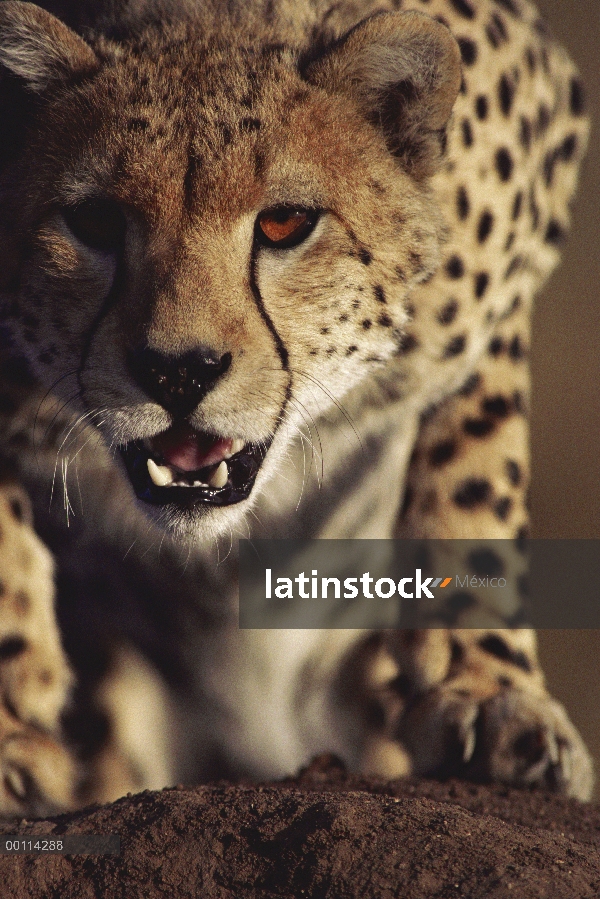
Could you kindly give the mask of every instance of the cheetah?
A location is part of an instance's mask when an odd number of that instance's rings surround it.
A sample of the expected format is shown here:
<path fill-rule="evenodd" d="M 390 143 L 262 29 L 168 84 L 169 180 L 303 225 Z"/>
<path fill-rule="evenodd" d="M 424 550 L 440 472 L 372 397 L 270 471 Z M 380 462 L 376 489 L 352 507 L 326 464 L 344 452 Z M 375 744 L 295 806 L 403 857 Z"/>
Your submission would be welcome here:
<path fill-rule="evenodd" d="M 237 538 L 506 538 L 514 546 L 527 534 L 529 322 L 532 298 L 557 263 L 589 131 L 579 77 L 527 0 L 179 0 L 33 4 L 4 0 L 0 3 L 0 287 L 1 455 L 8 477 L 0 486 L 0 765 L 0 812 L 21 815 L 112 799 L 131 791 L 222 776 L 268 778 L 290 774 L 323 750 L 337 753 L 352 769 L 389 776 L 447 774 L 549 788 L 586 800 L 592 787 L 591 758 L 566 713 L 546 690 L 532 631 L 493 614 L 479 627 L 464 595 L 453 619 L 424 630 L 243 630 L 237 627 Z"/>

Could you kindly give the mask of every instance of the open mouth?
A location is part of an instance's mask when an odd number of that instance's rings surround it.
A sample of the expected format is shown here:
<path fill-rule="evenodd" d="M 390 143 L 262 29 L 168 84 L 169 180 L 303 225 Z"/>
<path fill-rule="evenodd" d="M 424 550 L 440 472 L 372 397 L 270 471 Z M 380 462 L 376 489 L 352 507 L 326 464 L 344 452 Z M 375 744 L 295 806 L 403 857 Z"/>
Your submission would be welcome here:
<path fill-rule="evenodd" d="M 225 506 L 240 502 L 249 496 L 268 447 L 245 443 L 238 438 L 224 438 L 196 430 L 186 423 L 180 423 L 149 439 L 131 442 L 120 449 L 136 495 L 142 500 L 153 505 L 175 504 L 184 507 L 199 505 Z"/>

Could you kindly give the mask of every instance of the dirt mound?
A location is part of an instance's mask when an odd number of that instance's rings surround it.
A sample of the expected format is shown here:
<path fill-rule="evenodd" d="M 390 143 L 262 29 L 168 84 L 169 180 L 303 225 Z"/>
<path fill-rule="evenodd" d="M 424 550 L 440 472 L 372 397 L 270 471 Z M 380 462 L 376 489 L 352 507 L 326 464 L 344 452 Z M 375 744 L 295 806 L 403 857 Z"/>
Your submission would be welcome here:
<path fill-rule="evenodd" d="M 600 808 L 560 799 L 540 792 L 533 793 L 454 782 L 393 782 L 349 777 L 334 765 L 320 762 L 293 781 L 259 786 L 220 784 L 193 789 L 172 789 L 128 797 L 108 806 L 46 820 L 1 826 L 3 832 L 23 835 L 120 834 L 121 851 L 119 856 L 0 856 L 0 895 L 16 899 L 52 897 L 63 899 L 153 899 L 157 897 L 205 899 L 249 899 L 253 897 L 339 897 L 423 899 L 516 897 L 596 899 L 600 896 Z"/>

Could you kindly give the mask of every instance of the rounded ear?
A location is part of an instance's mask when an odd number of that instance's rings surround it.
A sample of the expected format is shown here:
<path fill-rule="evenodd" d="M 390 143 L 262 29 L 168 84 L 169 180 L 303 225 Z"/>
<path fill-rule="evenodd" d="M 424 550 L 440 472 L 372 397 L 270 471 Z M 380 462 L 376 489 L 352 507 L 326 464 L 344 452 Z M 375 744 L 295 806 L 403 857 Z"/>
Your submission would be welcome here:
<path fill-rule="evenodd" d="M 364 115 L 382 130 L 390 151 L 402 161 L 408 171 L 418 178 L 433 174 L 442 159 L 445 142 L 445 129 L 461 85 L 461 57 L 457 42 L 446 27 L 428 16 L 417 12 L 376 14 L 362 21 L 319 57 L 305 64 L 303 75 L 307 80 L 329 92 L 342 93 L 354 98 Z"/>
<path fill-rule="evenodd" d="M 55 17 L 32 3 L 13 0 L 3 0 L 0 4 L 0 66 L 11 74 L 31 92 L 40 93 L 54 83 L 91 73 L 99 67 L 99 61 L 91 47 L 80 37 Z"/>

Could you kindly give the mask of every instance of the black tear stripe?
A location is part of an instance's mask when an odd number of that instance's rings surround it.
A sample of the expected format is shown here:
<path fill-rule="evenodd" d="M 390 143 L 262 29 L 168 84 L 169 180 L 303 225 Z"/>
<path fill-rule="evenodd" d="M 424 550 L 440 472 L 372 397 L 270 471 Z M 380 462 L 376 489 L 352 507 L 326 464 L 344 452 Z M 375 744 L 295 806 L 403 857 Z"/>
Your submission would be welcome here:
<path fill-rule="evenodd" d="M 288 382 L 286 386 L 284 398 L 278 417 L 278 423 L 275 428 L 276 431 L 282 421 L 292 395 L 293 380 L 289 365 L 289 353 L 271 318 L 266 309 L 258 285 L 256 276 L 257 260 L 257 249 L 255 245 L 251 252 L 249 279 L 251 288 L 258 312 L 272 335 L 276 350 L 281 362 L 282 370 L 288 373 Z"/>
<path fill-rule="evenodd" d="M 79 394 L 86 411 L 91 411 L 86 402 L 82 380 L 83 372 L 89 356 L 94 338 L 99 328 L 101 323 L 106 317 L 111 309 L 115 306 L 122 289 L 125 282 L 125 269 L 124 260 L 122 257 L 118 262 L 112 287 L 94 319 L 90 328 L 85 338 L 79 366 L 76 373 Z"/>

